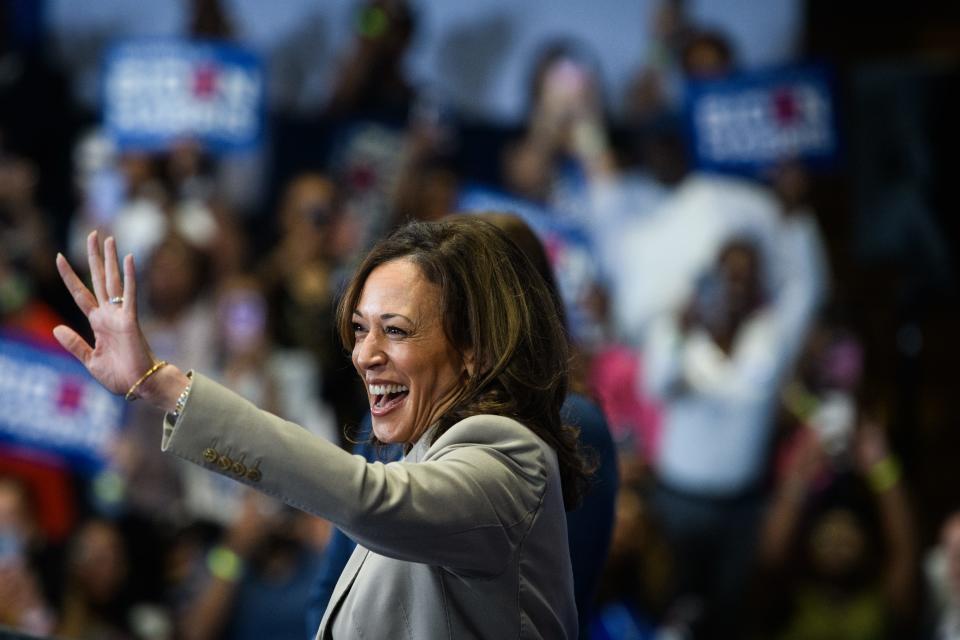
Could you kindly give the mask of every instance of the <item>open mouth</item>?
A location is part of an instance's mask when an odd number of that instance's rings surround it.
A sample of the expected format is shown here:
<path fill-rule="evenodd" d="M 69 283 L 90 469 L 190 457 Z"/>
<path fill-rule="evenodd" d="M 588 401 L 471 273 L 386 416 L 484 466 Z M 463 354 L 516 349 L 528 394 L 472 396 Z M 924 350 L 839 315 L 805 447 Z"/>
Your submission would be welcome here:
<path fill-rule="evenodd" d="M 370 384 L 367 389 L 374 399 L 371 408 L 379 414 L 387 412 L 400 404 L 409 393 L 408 387 L 394 384 L 386 385 Z"/>

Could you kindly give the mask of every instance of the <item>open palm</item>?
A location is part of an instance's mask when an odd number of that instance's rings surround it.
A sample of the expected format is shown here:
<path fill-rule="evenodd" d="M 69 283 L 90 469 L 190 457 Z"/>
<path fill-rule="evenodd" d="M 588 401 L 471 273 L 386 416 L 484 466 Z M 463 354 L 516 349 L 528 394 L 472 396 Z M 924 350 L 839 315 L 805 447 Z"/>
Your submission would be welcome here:
<path fill-rule="evenodd" d="M 122 282 L 115 240 L 108 236 L 101 253 L 98 235 L 95 230 L 88 236 L 87 247 L 93 291 L 87 288 L 64 257 L 58 253 L 56 261 L 60 275 L 75 301 L 88 320 L 94 335 L 94 343 L 92 347 L 73 329 L 64 325 L 54 328 L 54 335 L 63 347 L 83 363 L 93 377 L 111 392 L 124 393 L 154 364 L 155 358 L 140 327 L 137 316 L 135 270 L 132 254 L 124 257 Z"/>

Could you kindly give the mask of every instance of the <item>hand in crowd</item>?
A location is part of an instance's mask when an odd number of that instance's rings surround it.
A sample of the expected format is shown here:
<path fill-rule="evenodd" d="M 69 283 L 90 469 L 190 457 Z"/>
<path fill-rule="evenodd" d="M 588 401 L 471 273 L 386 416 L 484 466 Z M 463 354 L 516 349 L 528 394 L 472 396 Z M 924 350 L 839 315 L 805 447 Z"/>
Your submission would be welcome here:
<path fill-rule="evenodd" d="M 591 132 L 602 129 L 603 119 L 596 87 L 587 70 L 580 64 L 572 60 L 560 59 L 551 65 L 544 76 L 540 100 L 536 106 L 533 122 L 535 131 L 544 142 L 549 142 L 554 148 L 563 148 L 576 156 Z"/>

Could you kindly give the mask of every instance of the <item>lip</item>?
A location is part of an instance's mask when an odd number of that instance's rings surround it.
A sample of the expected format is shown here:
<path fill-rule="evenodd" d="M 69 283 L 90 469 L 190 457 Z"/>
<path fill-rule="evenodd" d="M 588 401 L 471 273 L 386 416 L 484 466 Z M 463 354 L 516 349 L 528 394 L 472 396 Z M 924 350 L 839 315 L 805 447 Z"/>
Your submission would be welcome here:
<path fill-rule="evenodd" d="M 372 417 L 382 417 L 400 408 L 406 401 L 409 394 L 403 394 L 400 398 L 390 401 L 384 406 L 379 407 L 374 404 L 375 396 L 371 396 L 370 409 Z"/>

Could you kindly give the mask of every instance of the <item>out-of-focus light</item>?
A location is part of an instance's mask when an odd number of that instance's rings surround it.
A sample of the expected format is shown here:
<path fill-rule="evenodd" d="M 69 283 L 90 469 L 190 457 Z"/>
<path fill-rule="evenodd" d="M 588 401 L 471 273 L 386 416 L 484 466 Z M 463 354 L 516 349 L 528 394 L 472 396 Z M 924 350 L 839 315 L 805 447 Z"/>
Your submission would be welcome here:
<path fill-rule="evenodd" d="M 389 22 L 386 12 L 381 7 L 369 7 L 361 12 L 358 18 L 357 28 L 359 32 L 363 37 L 371 39 L 378 39 L 386 33 Z"/>

